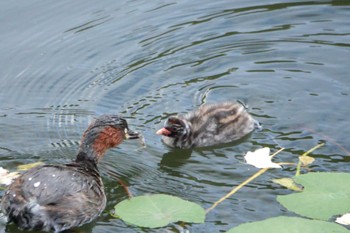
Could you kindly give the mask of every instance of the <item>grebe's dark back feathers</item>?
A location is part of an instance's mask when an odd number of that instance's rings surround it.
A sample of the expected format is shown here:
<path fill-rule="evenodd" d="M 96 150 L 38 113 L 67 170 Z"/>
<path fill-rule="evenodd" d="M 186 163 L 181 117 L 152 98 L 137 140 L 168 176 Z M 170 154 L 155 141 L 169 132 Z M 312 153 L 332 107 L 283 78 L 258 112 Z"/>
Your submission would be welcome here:
<path fill-rule="evenodd" d="M 44 165 L 32 168 L 16 178 L 6 191 L 1 201 L 1 209 L 10 222 L 15 222 L 21 229 L 38 230 L 60 232 L 70 228 L 80 226 L 93 220 L 103 211 L 106 205 L 106 197 L 104 191 L 104 187 L 97 166 L 98 161 L 102 158 L 106 150 L 112 147 L 119 145 L 124 139 L 131 138 L 138 138 L 139 134 L 129 130 L 126 120 L 114 115 L 104 115 L 92 122 L 83 135 L 78 153 L 75 161 L 69 164 L 53 165 Z"/>

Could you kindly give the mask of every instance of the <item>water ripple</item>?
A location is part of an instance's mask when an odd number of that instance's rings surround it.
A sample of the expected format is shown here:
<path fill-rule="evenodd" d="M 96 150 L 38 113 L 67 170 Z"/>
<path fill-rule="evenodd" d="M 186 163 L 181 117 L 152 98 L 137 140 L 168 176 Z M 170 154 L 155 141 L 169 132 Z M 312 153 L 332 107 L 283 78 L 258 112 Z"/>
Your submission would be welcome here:
<path fill-rule="evenodd" d="M 135 229 L 111 218 L 108 214 L 115 204 L 128 197 L 118 185 L 114 176 L 124 180 L 133 194 L 160 193 L 173 194 L 207 207 L 256 171 L 245 164 L 242 156 L 249 150 L 266 146 L 275 150 L 282 146 L 287 148 L 276 160 L 296 162 L 298 156 L 318 143 L 325 140 L 328 144 L 313 154 L 317 161 L 310 169 L 314 171 L 350 171 L 346 165 L 349 161 L 346 131 L 349 121 L 348 97 L 350 93 L 348 77 L 349 36 L 348 26 L 349 4 L 344 1 L 296 1 L 268 3 L 226 0 L 197 2 L 189 1 L 128 1 L 74 3 L 60 2 L 43 4 L 39 2 L 23 3 L 19 6 L 0 2 L 2 10 L 0 28 L 2 35 L 0 69 L 1 90 L 0 95 L 0 151 L 2 164 L 14 169 L 16 165 L 38 160 L 66 163 L 75 157 L 81 135 L 94 117 L 101 114 L 118 113 L 127 118 L 131 128 L 143 133 L 148 147 L 142 149 L 133 141 L 128 141 L 107 153 L 99 167 L 103 177 L 109 202 L 106 211 L 97 221 L 86 227 L 87 231 L 133 232 Z M 251 114 L 262 123 L 264 129 L 235 144 L 189 152 L 172 150 L 161 143 L 155 132 L 168 116 L 189 111 L 202 104 L 236 99 L 248 105 Z M 187 227 L 192 232 L 225 232 L 230 226 L 284 214 L 274 197 L 284 190 L 269 183 L 271 178 L 291 176 L 296 172 L 292 166 L 281 170 L 271 171 L 222 204 L 207 217 L 206 223 Z M 177 233 L 177 224 L 166 229 Z"/>

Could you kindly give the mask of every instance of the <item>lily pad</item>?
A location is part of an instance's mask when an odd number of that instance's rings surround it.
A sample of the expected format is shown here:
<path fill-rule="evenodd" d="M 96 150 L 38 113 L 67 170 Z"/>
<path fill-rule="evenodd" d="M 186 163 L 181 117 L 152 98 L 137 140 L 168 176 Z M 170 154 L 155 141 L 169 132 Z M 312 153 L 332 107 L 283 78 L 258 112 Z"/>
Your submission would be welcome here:
<path fill-rule="evenodd" d="M 130 199 L 122 201 L 115 206 L 115 214 L 120 218 L 127 223 L 143 227 L 154 228 L 166 226 L 170 223 L 180 221 L 192 223 L 204 223 L 205 217 L 205 210 L 200 206 L 192 202 L 187 201 L 177 197 L 163 194 L 155 194 L 153 195 L 149 195 L 134 197 Z"/>
<path fill-rule="evenodd" d="M 226 233 L 248 233 L 257 232 L 280 233 L 293 233 L 297 232 L 308 233 L 328 233 L 332 232 L 343 233 L 350 233 L 350 231 L 343 227 L 337 224 L 318 220 L 313 220 L 295 217 L 288 217 L 283 216 L 279 217 L 276 217 L 256 222 L 242 224 L 238 226 L 227 231 Z"/>
<path fill-rule="evenodd" d="M 294 177 L 295 182 L 303 186 L 304 190 L 303 192 L 291 194 L 290 195 L 278 196 L 277 199 L 281 204 L 289 210 L 294 212 L 300 215 L 315 219 L 326 220 L 335 215 L 338 215 L 346 213 L 350 211 L 350 174 L 346 173 L 310 173 Z"/>

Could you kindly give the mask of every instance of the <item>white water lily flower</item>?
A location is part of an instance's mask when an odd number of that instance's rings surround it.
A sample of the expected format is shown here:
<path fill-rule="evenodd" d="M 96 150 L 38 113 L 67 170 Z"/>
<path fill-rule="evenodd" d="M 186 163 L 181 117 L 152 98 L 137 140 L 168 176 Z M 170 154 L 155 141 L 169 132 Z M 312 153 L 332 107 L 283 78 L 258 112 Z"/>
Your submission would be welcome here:
<path fill-rule="evenodd" d="M 271 162 L 270 149 L 271 148 L 265 147 L 264 148 L 258 149 L 255 151 L 254 152 L 248 151 L 246 155 L 245 156 L 246 163 L 252 165 L 258 168 L 281 168 L 281 166 L 279 164 Z"/>
<path fill-rule="evenodd" d="M 350 225 L 350 213 L 347 213 L 343 215 L 342 216 L 337 218 L 335 222 L 336 222 L 343 225 Z"/>
<path fill-rule="evenodd" d="M 0 167 L 0 177 L 4 175 L 8 174 L 8 170 L 7 170 L 2 167 Z"/>
<path fill-rule="evenodd" d="M 5 168 L 0 167 L 0 184 L 3 185 L 10 185 L 15 178 L 18 177 L 19 173 L 17 172 L 13 172 L 9 173 L 8 170 L 4 169 Z"/>

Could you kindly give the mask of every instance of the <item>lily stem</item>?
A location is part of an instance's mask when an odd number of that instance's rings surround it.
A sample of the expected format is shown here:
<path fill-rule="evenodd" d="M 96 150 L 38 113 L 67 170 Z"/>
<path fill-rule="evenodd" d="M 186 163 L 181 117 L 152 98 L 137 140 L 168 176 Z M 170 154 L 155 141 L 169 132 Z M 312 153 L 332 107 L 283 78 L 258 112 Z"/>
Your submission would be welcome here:
<path fill-rule="evenodd" d="M 261 175 L 266 172 L 269 168 L 264 168 L 262 169 L 261 169 L 253 175 L 236 187 L 234 188 L 227 194 L 214 203 L 211 207 L 206 210 L 206 214 L 207 213 L 214 209 L 215 207 L 228 198 L 238 191 L 240 189 L 246 185 L 253 180 Z M 283 148 L 281 148 L 281 149 L 274 153 L 274 154 L 270 156 L 273 157 L 279 153 L 283 150 L 285 149 Z"/>

